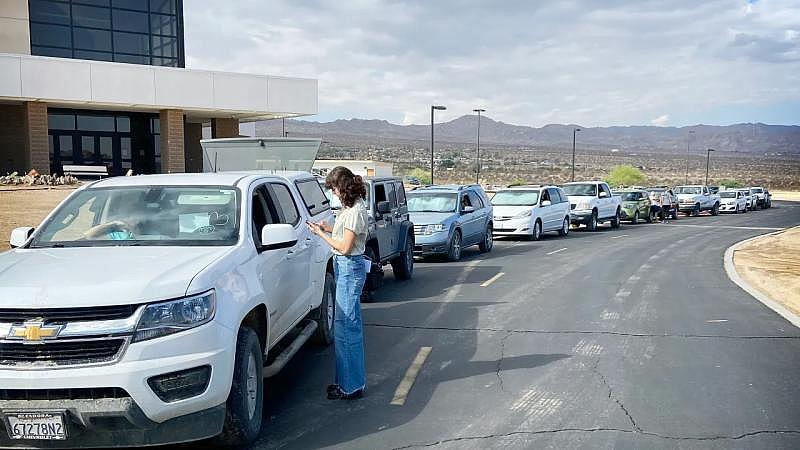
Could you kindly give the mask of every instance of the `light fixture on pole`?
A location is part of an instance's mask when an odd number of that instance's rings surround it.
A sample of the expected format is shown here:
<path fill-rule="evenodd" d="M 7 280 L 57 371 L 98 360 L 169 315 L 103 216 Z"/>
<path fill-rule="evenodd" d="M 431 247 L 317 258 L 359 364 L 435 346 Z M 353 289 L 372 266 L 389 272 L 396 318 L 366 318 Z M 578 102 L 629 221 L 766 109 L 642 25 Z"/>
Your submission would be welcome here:
<path fill-rule="evenodd" d="M 691 130 L 689 130 L 687 136 L 687 146 L 686 165 L 686 169 L 685 184 L 689 184 L 688 176 L 689 178 L 689 159 L 690 145 L 690 141 L 691 135 L 695 134 L 695 131 Z"/>
<path fill-rule="evenodd" d="M 572 172 L 571 181 L 575 182 L 575 163 L 576 143 L 576 133 L 582 130 L 579 128 L 574 128 L 573 131 L 573 141 L 572 162 Z"/>
<path fill-rule="evenodd" d="M 431 168 L 430 166 L 431 174 L 431 185 L 435 184 L 434 183 L 434 110 L 446 110 L 446 106 L 438 105 L 432 105 L 431 108 Z"/>
<path fill-rule="evenodd" d="M 480 148 L 480 123 L 481 113 L 486 111 L 485 109 L 477 108 L 472 111 L 477 113 L 477 139 L 476 144 L 477 150 L 476 163 L 477 161 L 476 170 L 476 184 L 480 184 L 479 180 L 480 174 L 481 165 Z"/>
<path fill-rule="evenodd" d="M 713 149 L 709 149 L 711 148 L 707 149 L 707 165 L 706 169 L 705 186 L 708 186 L 709 165 L 710 161 L 710 153 L 716 151 Z"/>

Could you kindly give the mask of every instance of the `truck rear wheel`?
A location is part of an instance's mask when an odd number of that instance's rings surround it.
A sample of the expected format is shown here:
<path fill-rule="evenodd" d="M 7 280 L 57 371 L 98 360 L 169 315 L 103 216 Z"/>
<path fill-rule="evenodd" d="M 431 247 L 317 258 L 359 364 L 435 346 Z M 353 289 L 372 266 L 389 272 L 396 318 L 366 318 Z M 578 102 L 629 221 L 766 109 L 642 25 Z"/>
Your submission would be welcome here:
<path fill-rule="evenodd" d="M 239 331 L 237 339 L 233 379 L 228 399 L 226 403 L 226 415 L 222 433 L 216 438 L 221 445 L 236 447 L 249 445 L 256 439 L 261 431 L 264 393 L 263 388 L 263 355 L 258 336 L 252 328 L 242 326 Z"/>
<path fill-rule="evenodd" d="M 719 213 L 719 204 L 717 203 L 715 203 L 711 211 L 712 216 L 717 216 Z"/>
<path fill-rule="evenodd" d="M 317 327 L 312 338 L 315 344 L 323 346 L 330 345 L 333 341 L 334 336 L 333 325 L 335 310 L 335 281 L 332 273 L 326 271 L 324 283 L 323 297 L 321 303 L 312 317 L 317 323 Z"/>

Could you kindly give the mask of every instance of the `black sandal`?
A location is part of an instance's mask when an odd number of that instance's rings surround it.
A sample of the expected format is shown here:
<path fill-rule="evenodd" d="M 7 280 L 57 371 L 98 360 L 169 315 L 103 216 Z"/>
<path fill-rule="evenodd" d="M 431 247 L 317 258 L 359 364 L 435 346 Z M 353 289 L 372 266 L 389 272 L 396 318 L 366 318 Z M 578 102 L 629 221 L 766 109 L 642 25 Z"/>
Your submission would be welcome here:
<path fill-rule="evenodd" d="M 358 399 L 363 397 L 363 389 L 357 390 L 349 394 L 345 394 L 338 386 L 336 390 L 332 392 L 328 392 L 327 398 L 331 400 L 353 400 Z"/>

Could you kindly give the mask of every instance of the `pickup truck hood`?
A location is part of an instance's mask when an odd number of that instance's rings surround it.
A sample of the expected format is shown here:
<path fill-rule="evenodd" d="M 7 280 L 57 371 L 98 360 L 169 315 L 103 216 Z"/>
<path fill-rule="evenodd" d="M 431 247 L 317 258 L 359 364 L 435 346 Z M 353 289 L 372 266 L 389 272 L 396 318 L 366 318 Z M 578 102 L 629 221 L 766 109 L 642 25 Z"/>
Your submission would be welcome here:
<path fill-rule="evenodd" d="M 526 211 L 532 210 L 534 206 L 526 206 L 493 206 L 493 215 L 496 217 L 513 217 Z"/>
<path fill-rule="evenodd" d="M 679 201 L 688 199 L 691 200 L 696 200 L 696 199 L 701 196 L 698 194 L 677 194 Z"/>
<path fill-rule="evenodd" d="M 99 306 L 139 303 L 179 297 L 185 295 L 191 281 L 200 271 L 228 251 L 229 247 L 81 247 L 79 248 L 17 249 L 0 254 L 0 308 L 45 308 Z"/>
<path fill-rule="evenodd" d="M 411 213 L 409 214 L 411 222 L 417 225 L 425 225 L 443 223 L 449 218 L 456 214 L 452 212 L 441 213 L 429 212 L 418 212 L 416 213 Z"/>

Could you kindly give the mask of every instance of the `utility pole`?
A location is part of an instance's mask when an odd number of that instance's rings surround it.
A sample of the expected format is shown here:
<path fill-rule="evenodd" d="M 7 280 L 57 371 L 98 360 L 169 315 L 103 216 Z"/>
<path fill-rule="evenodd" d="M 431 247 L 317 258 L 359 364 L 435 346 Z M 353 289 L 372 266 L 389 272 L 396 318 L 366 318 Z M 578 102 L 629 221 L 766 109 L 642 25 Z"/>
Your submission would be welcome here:
<path fill-rule="evenodd" d="M 706 169 L 705 186 L 708 186 L 709 166 L 710 160 L 710 153 L 716 151 L 713 149 L 709 149 L 711 148 L 707 149 L 707 165 Z"/>
<path fill-rule="evenodd" d="M 477 152 L 476 163 L 477 161 L 476 174 L 476 184 L 480 184 L 479 180 L 480 174 L 481 165 L 480 148 L 480 123 L 481 113 L 486 111 L 479 108 L 472 111 L 477 113 L 477 143 L 476 141 Z"/>
<path fill-rule="evenodd" d="M 573 133 L 573 141 L 572 162 L 572 172 L 571 181 L 575 182 L 575 164 L 576 144 L 576 133 L 582 130 L 579 128 L 574 128 Z"/>
<path fill-rule="evenodd" d="M 446 107 L 441 105 L 432 105 L 431 108 L 431 168 L 430 166 L 431 174 L 431 185 L 435 184 L 434 183 L 434 110 L 446 110 Z"/>
<path fill-rule="evenodd" d="M 689 178 L 689 161 L 690 143 L 690 139 L 692 134 L 695 134 L 695 131 L 691 130 L 689 130 L 687 136 L 687 146 L 686 165 L 686 169 L 685 184 L 689 184 L 688 176 Z"/>

